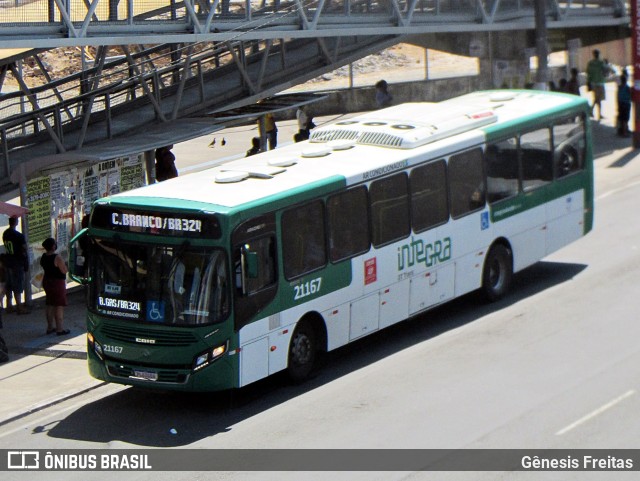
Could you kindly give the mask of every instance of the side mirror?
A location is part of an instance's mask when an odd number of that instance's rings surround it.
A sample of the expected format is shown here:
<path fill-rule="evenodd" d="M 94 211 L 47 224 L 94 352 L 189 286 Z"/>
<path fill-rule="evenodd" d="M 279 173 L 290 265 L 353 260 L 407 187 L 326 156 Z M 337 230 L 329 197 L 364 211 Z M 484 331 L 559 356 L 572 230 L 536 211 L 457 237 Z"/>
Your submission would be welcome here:
<path fill-rule="evenodd" d="M 88 237 L 88 228 L 84 228 L 75 236 L 70 240 L 69 259 L 69 276 L 76 282 L 82 285 L 88 285 L 91 281 L 87 271 L 88 264 L 88 258 L 89 252 L 84 252 L 89 248 L 82 249 L 82 245 L 87 245 L 89 240 Z"/>
<path fill-rule="evenodd" d="M 257 279 L 259 272 L 259 265 L 257 252 L 249 250 L 250 246 L 246 244 L 240 248 L 240 261 L 237 272 L 239 274 L 238 281 L 238 287 L 240 288 L 243 295 L 248 295 L 248 279 Z"/>
<path fill-rule="evenodd" d="M 246 251 L 245 254 L 246 270 L 246 274 L 248 278 L 253 279 L 257 278 L 259 274 L 258 254 L 253 251 Z"/>

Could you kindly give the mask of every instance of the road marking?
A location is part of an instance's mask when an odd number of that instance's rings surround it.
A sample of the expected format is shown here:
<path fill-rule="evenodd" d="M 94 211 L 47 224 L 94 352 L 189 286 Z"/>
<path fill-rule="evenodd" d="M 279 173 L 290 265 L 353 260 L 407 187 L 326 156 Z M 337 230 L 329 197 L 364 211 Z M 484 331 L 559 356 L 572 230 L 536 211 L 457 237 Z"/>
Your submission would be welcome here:
<path fill-rule="evenodd" d="M 631 188 L 635 187 L 640 184 L 640 182 L 633 182 L 622 187 L 610 190 L 596 197 L 597 202 L 598 201 L 610 196 Z"/>
<path fill-rule="evenodd" d="M 557 432 L 555 434 L 559 436 L 564 434 L 575 428 L 580 425 L 588 421 L 611 408 L 625 399 L 635 394 L 635 390 L 630 390 L 604 405 L 581 418 Z"/>

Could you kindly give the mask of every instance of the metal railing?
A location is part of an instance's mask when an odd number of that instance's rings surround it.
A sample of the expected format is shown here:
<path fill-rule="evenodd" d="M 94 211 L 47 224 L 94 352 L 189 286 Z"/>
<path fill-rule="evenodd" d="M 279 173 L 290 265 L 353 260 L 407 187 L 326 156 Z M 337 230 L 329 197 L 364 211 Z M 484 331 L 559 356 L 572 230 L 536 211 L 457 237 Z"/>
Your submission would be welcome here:
<path fill-rule="evenodd" d="M 495 29 L 516 29 L 533 23 L 534 0 L 221 0 L 0 0 L 0 39 L 0 47 L 33 46 L 50 48 L 65 45 L 154 43 L 188 41 L 262 40 L 267 38 L 326 37 L 359 34 L 405 34 L 454 28 L 461 31 L 481 31 L 489 24 Z M 551 26 L 587 26 L 618 22 L 629 14 L 626 0 L 547 0 L 547 15 Z"/>

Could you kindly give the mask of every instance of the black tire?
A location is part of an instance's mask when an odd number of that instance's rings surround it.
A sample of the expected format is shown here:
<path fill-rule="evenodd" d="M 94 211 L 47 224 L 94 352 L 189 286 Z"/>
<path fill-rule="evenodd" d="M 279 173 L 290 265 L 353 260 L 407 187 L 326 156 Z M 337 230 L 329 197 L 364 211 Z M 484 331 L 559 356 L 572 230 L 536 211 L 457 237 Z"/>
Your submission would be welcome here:
<path fill-rule="evenodd" d="M 485 298 L 490 302 L 494 302 L 502 298 L 509 290 L 511 284 L 513 273 L 513 263 L 511 250 L 507 247 L 501 244 L 495 244 L 490 250 L 486 258 L 483 271 L 482 286 L 481 291 Z"/>
<path fill-rule="evenodd" d="M 288 375 L 293 382 L 298 383 L 307 379 L 315 367 L 318 356 L 317 334 L 309 322 L 301 321 L 296 328 L 291 339 L 288 357 Z"/>

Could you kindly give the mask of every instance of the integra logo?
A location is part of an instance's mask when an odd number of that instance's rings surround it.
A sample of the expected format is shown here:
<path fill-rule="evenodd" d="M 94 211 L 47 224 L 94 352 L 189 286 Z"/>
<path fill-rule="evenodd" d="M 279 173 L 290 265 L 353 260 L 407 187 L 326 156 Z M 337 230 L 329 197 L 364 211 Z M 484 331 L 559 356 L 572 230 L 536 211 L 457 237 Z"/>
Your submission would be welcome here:
<path fill-rule="evenodd" d="M 157 340 L 153 339 L 139 338 L 135 338 L 135 342 L 139 343 L 148 344 L 155 344 Z"/>
<path fill-rule="evenodd" d="M 420 239 L 416 239 L 412 236 L 410 243 L 398 247 L 398 270 L 402 270 L 407 267 L 411 267 L 417 264 L 423 264 L 427 267 L 433 266 L 439 263 L 443 263 L 451 258 L 451 249 L 452 251 L 451 239 L 447 237 L 441 240 L 437 240 L 433 243 L 426 243 Z"/>

